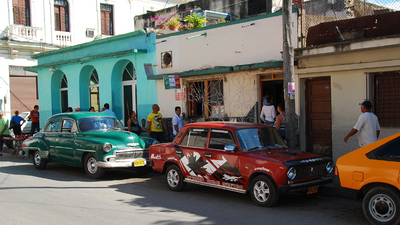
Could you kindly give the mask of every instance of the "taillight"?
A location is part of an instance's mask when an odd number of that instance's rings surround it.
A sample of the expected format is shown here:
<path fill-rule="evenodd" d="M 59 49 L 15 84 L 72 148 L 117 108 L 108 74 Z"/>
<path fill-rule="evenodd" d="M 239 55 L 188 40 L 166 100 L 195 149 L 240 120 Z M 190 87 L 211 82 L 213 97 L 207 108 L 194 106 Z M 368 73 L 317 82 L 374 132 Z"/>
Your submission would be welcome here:
<path fill-rule="evenodd" d="M 338 173 L 338 168 L 339 167 L 335 166 L 335 175 L 338 176 L 339 174 L 338 175 L 339 171 Z"/>

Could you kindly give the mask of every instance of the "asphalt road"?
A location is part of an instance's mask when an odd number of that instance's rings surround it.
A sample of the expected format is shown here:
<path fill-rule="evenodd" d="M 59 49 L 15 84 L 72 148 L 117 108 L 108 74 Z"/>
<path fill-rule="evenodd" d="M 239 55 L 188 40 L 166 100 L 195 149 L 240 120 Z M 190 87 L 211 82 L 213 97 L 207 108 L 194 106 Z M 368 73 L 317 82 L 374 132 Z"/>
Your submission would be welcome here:
<path fill-rule="evenodd" d="M 295 194 L 282 196 L 274 207 L 268 208 L 256 206 L 251 200 L 250 196 L 216 189 L 188 184 L 183 192 L 171 192 L 165 184 L 164 175 L 154 172 L 139 177 L 129 170 L 115 170 L 107 172 L 104 179 L 94 180 L 87 178 L 82 168 L 75 168 L 51 162 L 45 170 L 37 170 L 33 167 L 31 158 L 19 159 L 5 152 L 0 158 L 0 224 L 4 225 L 15 224 L 32 224 L 36 225 L 51 224 L 94 224 L 98 225 L 105 224 L 171 224 L 176 225 L 183 224 L 187 225 L 196 224 L 342 224 L 369 224 L 362 214 L 361 201 L 322 196 L 310 197 Z"/>

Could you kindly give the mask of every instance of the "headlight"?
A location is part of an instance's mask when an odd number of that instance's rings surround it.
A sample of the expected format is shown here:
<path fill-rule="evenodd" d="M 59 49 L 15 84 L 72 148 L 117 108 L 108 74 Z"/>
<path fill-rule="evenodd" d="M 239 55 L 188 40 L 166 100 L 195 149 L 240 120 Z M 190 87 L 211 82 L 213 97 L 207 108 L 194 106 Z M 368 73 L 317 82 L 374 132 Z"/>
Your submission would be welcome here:
<path fill-rule="evenodd" d="M 103 146 L 103 150 L 106 152 L 108 152 L 112 149 L 112 145 L 109 143 L 105 143 Z"/>
<path fill-rule="evenodd" d="M 287 176 L 288 180 L 294 180 L 296 176 L 296 171 L 293 167 L 289 169 L 287 173 Z"/>
<path fill-rule="evenodd" d="M 333 169 L 334 169 L 333 164 L 334 163 L 330 162 L 326 165 L 326 173 L 328 173 L 328 174 L 332 173 Z"/>

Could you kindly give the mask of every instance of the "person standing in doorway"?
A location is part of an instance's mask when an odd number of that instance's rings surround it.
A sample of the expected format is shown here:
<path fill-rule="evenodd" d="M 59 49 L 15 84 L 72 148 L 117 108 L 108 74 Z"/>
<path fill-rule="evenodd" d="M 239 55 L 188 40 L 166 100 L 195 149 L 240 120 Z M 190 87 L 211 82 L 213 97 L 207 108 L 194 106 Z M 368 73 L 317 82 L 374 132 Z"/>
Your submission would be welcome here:
<path fill-rule="evenodd" d="M 155 103 L 152 107 L 153 112 L 147 117 L 148 136 L 153 138 L 160 142 L 162 142 L 164 141 L 163 132 L 162 128 L 164 127 L 166 133 L 168 136 L 168 131 L 166 125 L 164 121 L 161 113 L 159 113 L 160 107 L 156 104 Z"/>
<path fill-rule="evenodd" d="M 372 107 L 372 103 L 367 100 L 362 103 L 360 103 L 361 105 L 361 110 L 362 114 L 360 115 L 358 120 L 356 124 L 346 137 L 345 136 L 344 140 L 347 144 L 348 139 L 359 131 L 358 139 L 360 147 L 362 147 L 374 142 L 377 141 L 378 138 L 380 134 L 380 127 L 377 116 L 371 112 Z"/>
<path fill-rule="evenodd" d="M 4 117 L 3 111 L 0 111 L 0 156 L 2 156 L 3 146 L 4 142 L 5 143 L 8 149 L 12 150 L 13 155 L 14 154 L 13 143 L 12 141 L 8 140 L 3 140 L 3 137 L 11 137 L 9 134 L 8 120 Z"/>
<path fill-rule="evenodd" d="M 181 108 L 178 106 L 176 106 L 175 109 L 175 114 L 172 120 L 172 126 L 173 130 L 172 134 L 170 138 L 170 141 L 172 141 L 182 128 L 182 121 L 185 116 L 185 113 L 182 113 L 182 116 L 180 116 L 181 112 Z"/>
<path fill-rule="evenodd" d="M 106 103 L 104 105 L 104 109 L 106 109 L 101 112 L 106 113 L 107 113 L 112 115 L 116 117 L 115 113 L 111 110 L 109 109 L 109 105 L 110 104 Z"/>
<path fill-rule="evenodd" d="M 262 109 L 260 116 L 260 118 L 263 122 L 265 124 L 270 125 L 274 125 L 276 114 L 275 108 L 274 105 L 271 104 L 271 96 L 268 96 L 267 100 L 268 102 L 268 104 L 263 106 Z"/>
<path fill-rule="evenodd" d="M 34 133 L 36 129 L 38 133 L 40 131 L 39 118 L 39 106 L 37 105 L 35 105 L 33 110 L 30 113 L 31 125 L 30 135 L 32 136 Z"/>

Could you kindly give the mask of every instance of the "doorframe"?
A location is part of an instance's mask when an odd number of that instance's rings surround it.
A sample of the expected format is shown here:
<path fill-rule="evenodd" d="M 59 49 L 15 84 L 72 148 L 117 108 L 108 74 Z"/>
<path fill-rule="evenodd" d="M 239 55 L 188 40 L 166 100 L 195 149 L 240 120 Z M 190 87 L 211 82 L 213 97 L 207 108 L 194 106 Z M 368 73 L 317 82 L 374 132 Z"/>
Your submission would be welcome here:
<path fill-rule="evenodd" d="M 124 97 L 124 87 L 127 86 L 131 86 L 132 88 L 132 108 L 129 110 L 137 112 L 135 113 L 138 114 L 137 109 L 137 80 L 129 80 L 127 81 L 122 81 L 121 86 L 122 93 L 122 97 Z M 124 105 L 125 99 L 121 97 L 123 109 L 122 111 L 124 124 L 124 128 L 127 128 L 127 124 L 125 124 L 125 120 L 126 122 L 128 118 L 125 118 L 125 112 L 124 114 L 125 108 L 125 103 Z M 128 113 L 129 115 L 129 112 Z"/>

